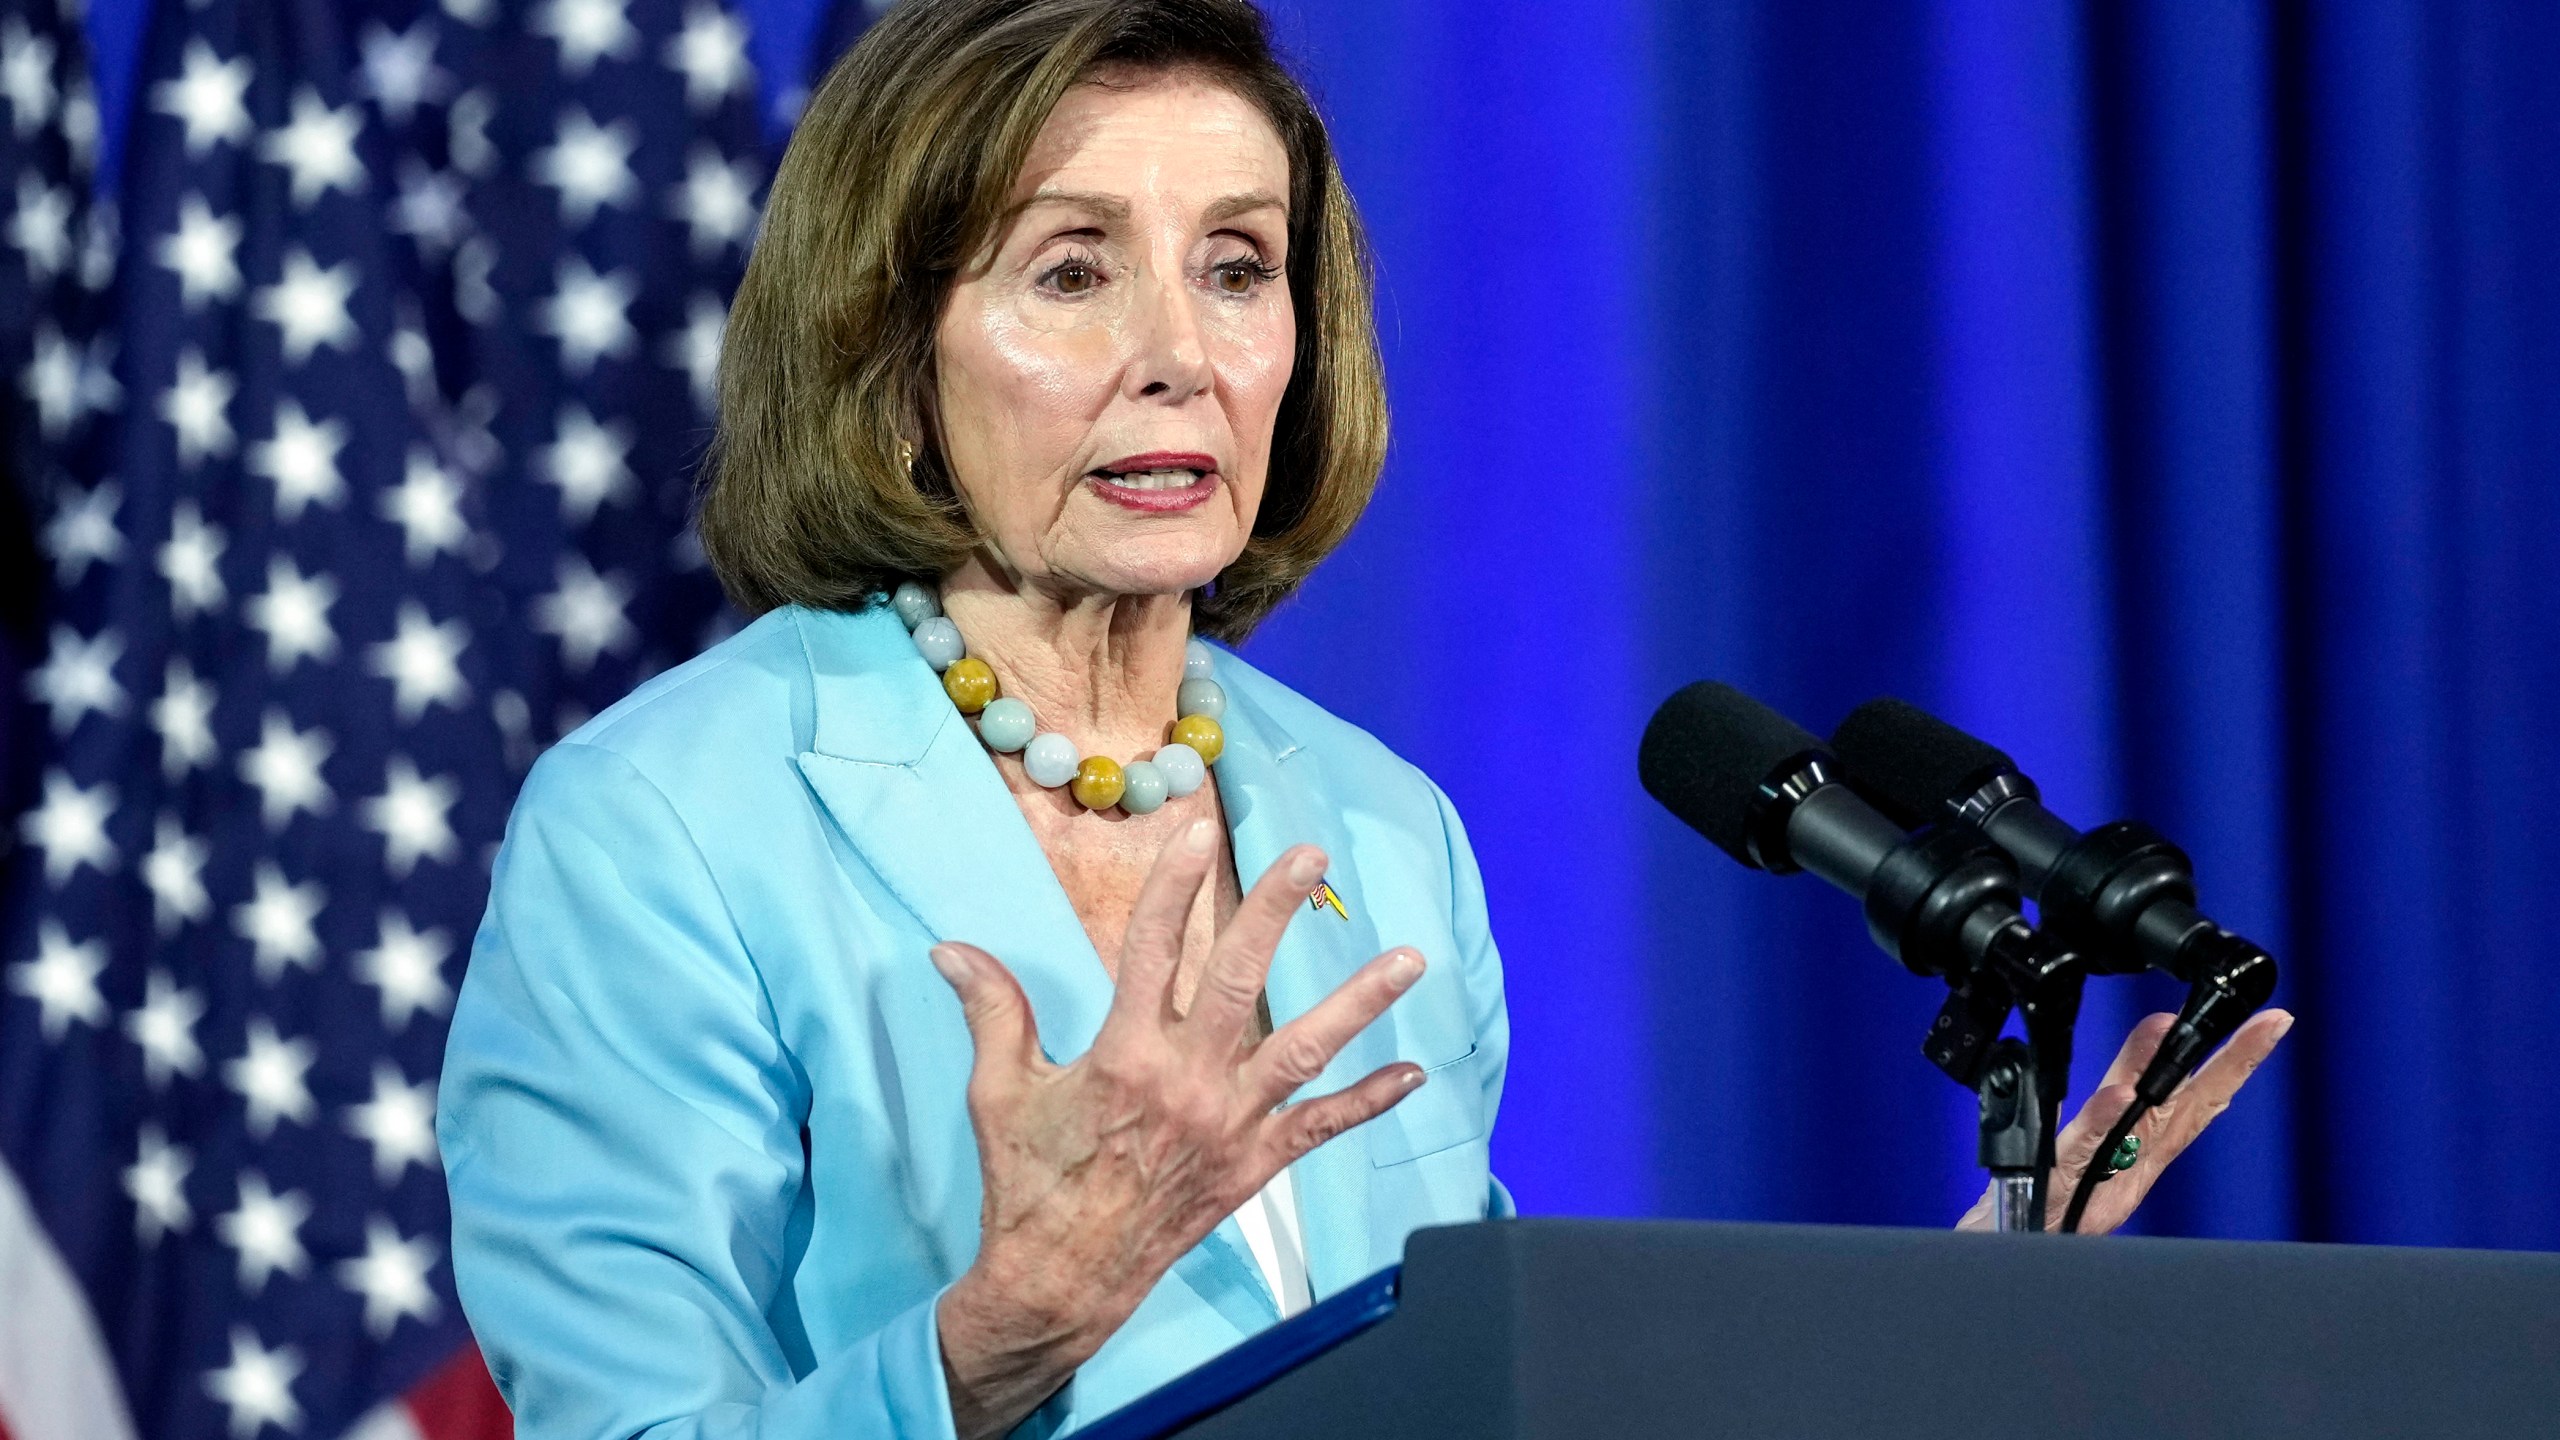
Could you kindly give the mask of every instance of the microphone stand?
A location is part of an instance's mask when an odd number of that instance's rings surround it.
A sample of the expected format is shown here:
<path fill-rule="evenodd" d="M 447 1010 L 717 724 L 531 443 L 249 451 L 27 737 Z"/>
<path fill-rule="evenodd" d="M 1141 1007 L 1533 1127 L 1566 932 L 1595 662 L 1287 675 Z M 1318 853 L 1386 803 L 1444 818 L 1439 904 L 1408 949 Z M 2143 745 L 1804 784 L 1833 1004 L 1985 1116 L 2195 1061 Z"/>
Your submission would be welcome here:
<path fill-rule="evenodd" d="M 1924 1054 L 1951 1078 L 1976 1090 L 1979 1108 L 1978 1154 L 1993 1180 L 1995 1230 L 2036 1233 L 2046 1229 L 2049 1178 L 2055 1164 L 2058 1115 L 2068 1087 L 2074 1035 L 2088 968 L 2076 953 L 2052 946 L 2019 920 L 2002 926 L 1985 953 L 1985 965 L 1962 977 L 1950 976 L 1952 989 L 1923 1046 Z M 2023 1017 L 2025 1040 L 2000 1035 L 2012 1010 Z"/>

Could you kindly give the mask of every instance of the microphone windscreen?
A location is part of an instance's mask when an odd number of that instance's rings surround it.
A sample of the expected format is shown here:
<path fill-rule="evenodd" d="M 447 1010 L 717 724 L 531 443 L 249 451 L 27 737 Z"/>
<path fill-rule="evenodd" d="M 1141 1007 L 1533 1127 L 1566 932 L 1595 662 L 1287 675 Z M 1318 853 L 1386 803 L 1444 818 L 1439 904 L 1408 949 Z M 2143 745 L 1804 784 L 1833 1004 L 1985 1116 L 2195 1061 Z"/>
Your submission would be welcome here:
<path fill-rule="evenodd" d="M 1831 747 L 1854 785 L 1895 822 L 1909 828 L 1947 817 L 1949 804 L 1968 796 L 1999 775 L 2020 773 L 2009 755 L 1905 701 L 1881 697 L 1856 708 L 1835 730 Z"/>
<path fill-rule="evenodd" d="M 1750 852 L 1747 832 L 1752 803 L 1763 783 L 1792 758 L 1822 748 L 1818 738 L 1781 714 L 1737 690 L 1717 682 L 1701 681 L 1681 689 L 1661 705 L 1646 726 L 1639 755 L 1640 778 L 1646 790 L 1661 804 L 1739 862 L 1760 869 Z"/>

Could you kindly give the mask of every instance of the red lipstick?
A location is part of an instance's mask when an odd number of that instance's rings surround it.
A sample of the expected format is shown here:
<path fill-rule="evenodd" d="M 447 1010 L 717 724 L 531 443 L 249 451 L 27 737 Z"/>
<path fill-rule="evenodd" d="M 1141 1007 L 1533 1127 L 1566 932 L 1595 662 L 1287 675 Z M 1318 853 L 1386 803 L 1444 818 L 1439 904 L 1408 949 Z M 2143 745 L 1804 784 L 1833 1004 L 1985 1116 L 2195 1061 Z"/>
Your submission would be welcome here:
<path fill-rule="evenodd" d="M 1216 491 L 1219 481 L 1216 457 L 1204 453 L 1158 451 L 1126 456 L 1089 472 L 1087 478 L 1098 495 L 1116 505 L 1144 513 L 1168 513 L 1188 510 L 1208 500 Z M 1191 484 L 1171 487 L 1140 487 L 1120 482 L 1116 477 L 1127 474 L 1190 469 L 1198 474 Z"/>

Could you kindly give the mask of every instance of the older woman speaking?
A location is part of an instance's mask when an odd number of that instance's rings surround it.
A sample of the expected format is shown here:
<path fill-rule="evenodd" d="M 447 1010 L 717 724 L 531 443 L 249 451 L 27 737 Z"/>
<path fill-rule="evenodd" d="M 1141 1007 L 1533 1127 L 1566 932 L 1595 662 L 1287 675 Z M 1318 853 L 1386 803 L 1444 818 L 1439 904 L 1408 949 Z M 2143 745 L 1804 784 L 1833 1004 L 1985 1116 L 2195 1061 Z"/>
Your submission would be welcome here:
<path fill-rule="evenodd" d="M 440 1119 L 465 1307 L 526 1437 L 1042 1435 L 1102 1413 L 1400 1255 L 1413 1228 L 1509 1213 L 1486 1157 L 1508 1046 L 1502 983 L 1475 862 L 1446 797 L 1372 738 L 1195 636 L 1238 641 L 1349 531 L 1380 470 L 1386 426 L 1362 238 L 1321 123 L 1244 0 L 908 0 L 861 42 L 814 97 L 782 166 L 731 323 L 701 540 L 751 626 L 603 714 L 542 757 L 518 801 L 453 1026 Z"/>

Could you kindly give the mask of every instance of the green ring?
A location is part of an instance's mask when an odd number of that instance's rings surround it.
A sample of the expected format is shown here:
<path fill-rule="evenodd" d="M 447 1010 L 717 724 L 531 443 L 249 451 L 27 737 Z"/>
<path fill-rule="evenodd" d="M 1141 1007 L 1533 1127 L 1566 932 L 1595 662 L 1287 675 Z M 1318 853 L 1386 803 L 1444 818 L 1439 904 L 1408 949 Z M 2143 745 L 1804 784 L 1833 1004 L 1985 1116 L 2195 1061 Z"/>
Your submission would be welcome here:
<path fill-rule="evenodd" d="M 2140 1137 L 2127 1134 L 2107 1159 L 2107 1174 L 2110 1178 L 2132 1168 L 2138 1163 L 2141 1147 Z"/>

